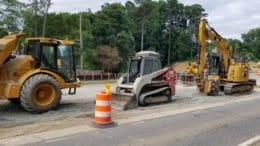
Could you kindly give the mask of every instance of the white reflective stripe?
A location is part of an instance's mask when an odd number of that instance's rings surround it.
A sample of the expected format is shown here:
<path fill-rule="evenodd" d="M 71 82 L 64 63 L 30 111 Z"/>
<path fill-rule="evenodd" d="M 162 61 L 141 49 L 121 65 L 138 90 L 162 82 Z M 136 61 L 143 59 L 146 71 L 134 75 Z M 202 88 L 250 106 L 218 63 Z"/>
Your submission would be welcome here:
<path fill-rule="evenodd" d="M 96 105 L 101 106 L 110 106 L 111 105 L 111 101 L 108 101 L 96 100 Z"/>
<path fill-rule="evenodd" d="M 111 116 L 110 112 L 100 112 L 96 111 L 95 113 L 95 117 L 111 117 Z"/>

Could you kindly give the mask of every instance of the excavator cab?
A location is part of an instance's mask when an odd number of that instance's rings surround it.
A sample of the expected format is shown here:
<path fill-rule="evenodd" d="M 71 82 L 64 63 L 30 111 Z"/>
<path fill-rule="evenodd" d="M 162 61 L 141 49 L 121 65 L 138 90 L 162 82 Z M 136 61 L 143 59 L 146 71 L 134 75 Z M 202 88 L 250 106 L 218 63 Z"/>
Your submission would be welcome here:
<path fill-rule="evenodd" d="M 24 55 L 31 55 L 35 61 L 35 68 L 39 68 L 40 67 L 44 69 L 52 71 L 58 74 L 63 77 L 66 81 L 67 82 L 75 82 L 76 80 L 76 69 L 75 65 L 73 47 L 73 43 L 68 41 L 51 39 L 31 38 L 32 39 L 27 39 L 28 43 L 27 46 L 24 51 Z"/>
<path fill-rule="evenodd" d="M 221 57 L 217 54 L 213 53 L 208 53 L 206 57 L 206 63 L 208 67 L 209 73 L 209 75 L 218 75 L 220 70 L 221 61 Z"/>

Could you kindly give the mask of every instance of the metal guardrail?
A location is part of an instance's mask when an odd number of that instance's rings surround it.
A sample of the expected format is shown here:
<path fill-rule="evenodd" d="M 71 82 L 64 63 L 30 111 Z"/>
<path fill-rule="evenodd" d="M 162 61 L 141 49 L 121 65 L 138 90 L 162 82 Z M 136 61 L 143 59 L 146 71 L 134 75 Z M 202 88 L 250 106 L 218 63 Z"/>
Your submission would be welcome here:
<path fill-rule="evenodd" d="M 77 77 L 81 80 L 94 80 L 92 81 L 97 80 L 115 80 L 119 79 L 119 77 L 123 74 L 121 73 L 111 73 L 98 70 L 99 71 L 90 71 L 85 70 L 81 71 L 77 71 Z"/>

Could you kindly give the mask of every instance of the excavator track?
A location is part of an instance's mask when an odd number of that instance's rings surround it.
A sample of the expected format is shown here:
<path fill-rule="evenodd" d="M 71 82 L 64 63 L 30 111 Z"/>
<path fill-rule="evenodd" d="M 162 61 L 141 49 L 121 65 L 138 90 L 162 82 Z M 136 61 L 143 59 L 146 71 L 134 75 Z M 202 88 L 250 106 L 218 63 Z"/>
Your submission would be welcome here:
<path fill-rule="evenodd" d="M 236 93 L 249 92 L 253 90 L 254 86 L 255 85 L 250 82 L 246 82 L 248 83 L 229 83 L 225 84 L 224 89 L 225 94 L 232 95 L 230 94 Z"/>

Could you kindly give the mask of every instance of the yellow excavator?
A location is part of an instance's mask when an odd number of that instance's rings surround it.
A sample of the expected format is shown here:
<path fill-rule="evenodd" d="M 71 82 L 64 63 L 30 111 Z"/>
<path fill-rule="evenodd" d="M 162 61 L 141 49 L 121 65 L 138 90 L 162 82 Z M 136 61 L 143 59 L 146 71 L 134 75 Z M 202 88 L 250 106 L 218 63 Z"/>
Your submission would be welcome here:
<path fill-rule="evenodd" d="M 219 91 L 223 91 L 227 94 L 239 93 L 241 92 L 252 91 L 256 84 L 256 80 L 249 78 L 249 69 L 250 71 L 249 65 L 245 59 L 242 59 L 235 56 L 234 51 L 230 45 L 229 47 L 227 40 L 217 33 L 214 28 L 209 25 L 206 19 L 201 19 L 199 26 L 199 47 L 200 45 L 199 51 L 198 70 L 197 85 L 200 91 L 208 95 L 218 95 Z M 211 41 L 211 42 L 217 49 L 212 52 L 206 52 L 207 41 Z"/>
<path fill-rule="evenodd" d="M 74 49 L 75 43 L 68 40 L 60 40 L 48 38 L 26 38 L 26 46 L 20 55 L 14 55 L 13 52 L 17 50 L 18 39 L 26 34 L 20 33 L 18 34 L 10 35 L 0 38 L 0 98 L 8 100 L 12 102 L 20 103 L 24 109 L 33 113 L 39 113 L 48 111 L 54 109 L 58 104 L 61 98 L 61 89 L 69 88 L 69 94 L 76 94 L 76 87 L 80 87 L 80 81 L 77 79 L 74 58 Z"/>
<path fill-rule="evenodd" d="M 184 85 L 195 85 L 195 79 L 196 75 L 198 72 L 198 68 L 196 63 L 193 63 L 189 62 L 188 65 L 185 70 L 181 75 L 181 80 Z"/>

